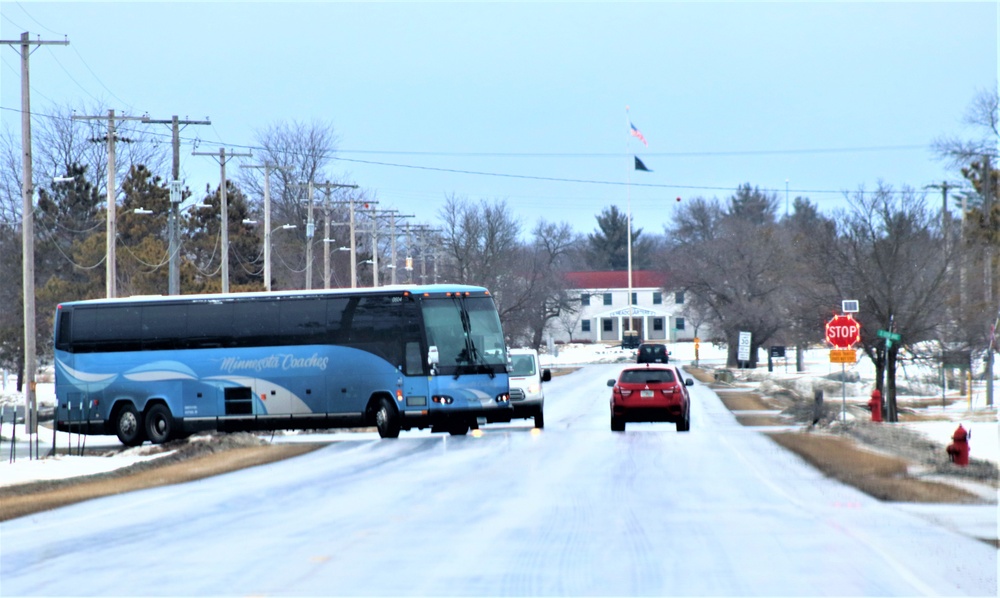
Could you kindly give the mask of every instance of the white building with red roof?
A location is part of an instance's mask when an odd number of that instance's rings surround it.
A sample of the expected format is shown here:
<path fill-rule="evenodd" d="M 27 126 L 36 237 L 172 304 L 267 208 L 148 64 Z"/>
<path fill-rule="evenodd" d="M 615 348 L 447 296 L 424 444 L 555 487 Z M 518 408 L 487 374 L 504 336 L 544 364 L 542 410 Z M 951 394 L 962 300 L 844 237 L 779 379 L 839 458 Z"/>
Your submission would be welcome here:
<path fill-rule="evenodd" d="M 685 297 L 683 292 L 669 292 L 665 291 L 667 280 L 664 273 L 646 270 L 632 270 L 632 300 L 629 301 L 628 271 L 595 271 L 567 272 L 565 277 L 569 284 L 569 294 L 580 299 L 580 311 L 549 322 L 547 331 L 556 342 L 584 341 L 610 343 L 621 343 L 628 330 L 636 330 L 641 341 L 668 341 L 693 340 L 695 332 L 687 325 L 683 313 Z M 631 329 L 628 323 L 631 316 Z"/>

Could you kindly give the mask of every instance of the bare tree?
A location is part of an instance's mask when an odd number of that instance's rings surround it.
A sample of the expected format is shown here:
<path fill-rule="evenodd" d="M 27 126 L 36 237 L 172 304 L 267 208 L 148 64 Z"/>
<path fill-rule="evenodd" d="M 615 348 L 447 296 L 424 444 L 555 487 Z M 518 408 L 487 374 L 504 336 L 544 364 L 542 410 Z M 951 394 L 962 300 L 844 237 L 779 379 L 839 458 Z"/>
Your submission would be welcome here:
<path fill-rule="evenodd" d="M 785 318 L 781 307 L 788 303 L 786 282 L 788 254 L 775 221 L 777 199 L 745 184 L 730 198 L 725 211 L 717 202 L 700 198 L 682 207 L 667 235 L 672 241 L 671 259 L 667 260 L 667 273 L 673 287 L 689 293 L 710 310 L 712 317 L 726 338 L 729 349 L 728 365 L 737 366 L 738 335 L 741 330 L 752 334 L 750 366 L 755 368 L 757 349 L 765 344 L 782 326 Z"/>
<path fill-rule="evenodd" d="M 20 153 L 21 143 L 19 136 L 15 136 L 8 122 L 4 122 L 2 131 L 0 131 L 0 223 L 13 226 L 20 223 L 23 203 L 22 191 L 22 166 Z"/>
<path fill-rule="evenodd" d="M 963 167 L 983 156 L 997 156 L 997 148 L 1000 141 L 1000 92 L 994 87 L 977 91 L 961 122 L 972 128 L 972 138 L 953 135 L 939 137 L 932 142 L 932 149 L 940 158 L 949 162 L 956 167 Z"/>
<path fill-rule="evenodd" d="M 348 184 L 345 176 L 331 171 L 340 137 L 331 123 L 323 121 L 302 122 L 293 120 L 275 122 L 255 132 L 255 143 L 262 148 L 255 154 L 253 161 L 258 164 L 267 164 L 269 168 L 241 168 L 235 178 L 250 200 L 250 210 L 262 216 L 265 172 L 270 173 L 271 220 L 273 225 L 294 224 L 298 229 L 272 236 L 272 260 L 277 267 L 272 270 L 274 282 L 278 288 L 305 288 L 305 274 L 309 269 L 305 263 L 307 236 L 308 182 Z M 334 203 L 321 211 L 326 194 L 317 187 L 313 190 L 315 231 L 321 231 L 323 219 L 327 217 L 338 223 L 348 223 L 347 208 L 340 203 L 353 197 L 360 209 L 364 202 L 372 200 L 372 194 L 341 188 L 331 191 L 330 200 Z M 324 241 L 322 235 L 314 234 L 311 240 L 313 244 L 312 285 L 322 285 L 322 267 L 318 267 Z M 350 286 L 349 275 L 345 275 L 340 267 L 331 267 L 334 286 Z M 331 230 L 331 238 L 345 240 L 341 243 L 330 243 L 334 248 L 349 244 L 346 227 L 336 227 Z M 347 256 L 334 252 L 333 258 L 342 267 L 348 260 Z M 263 231 L 261 226 L 257 233 L 262 237 Z"/>
<path fill-rule="evenodd" d="M 279 121 L 255 132 L 255 143 L 262 148 L 254 158 L 254 162 L 272 165 L 270 187 L 272 206 L 272 216 L 276 221 L 294 223 L 304 219 L 305 209 L 300 199 L 305 197 L 306 193 L 302 186 L 308 182 L 341 182 L 344 176 L 332 174 L 329 170 L 335 156 L 339 139 L 332 124 L 320 120 L 307 123 L 296 121 Z M 264 169 L 240 169 L 237 179 L 247 195 L 259 203 L 264 193 Z"/>
<path fill-rule="evenodd" d="M 818 340 L 826 322 L 840 299 L 836 290 L 827 282 L 818 278 L 815 273 L 824 269 L 826 263 L 830 258 L 828 250 L 835 242 L 837 233 L 835 221 L 819 213 L 818 208 L 807 199 L 798 197 L 794 200 L 792 213 L 779 223 L 785 238 L 786 250 L 793 259 L 789 260 L 787 281 L 789 301 L 786 306 L 787 319 L 785 328 L 780 333 L 786 343 L 796 346 L 796 371 L 804 371 L 804 349 Z"/>
<path fill-rule="evenodd" d="M 830 258 L 822 275 L 841 297 L 857 297 L 860 302 L 861 341 L 863 349 L 876 366 L 877 384 L 886 403 L 886 421 L 897 421 L 895 367 L 901 344 L 895 342 L 887 351 L 885 340 L 877 336 L 878 329 L 901 334 L 903 346 L 913 348 L 923 341 L 937 338 L 941 323 L 945 320 L 944 298 L 954 281 L 952 265 L 954 254 L 945 243 L 936 219 L 926 208 L 923 197 L 907 187 L 898 192 L 886 185 L 881 184 L 872 194 L 860 190 L 849 197 L 851 209 L 838 215 L 837 220 L 842 223 L 837 241 L 828 248 Z"/>
<path fill-rule="evenodd" d="M 978 351 L 984 354 L 988 405 L 993 403 L 993 372 L 995 336 L 991 331 L 999 322 L 1000 308 L 995 300 L 1000 293 L 1000 278 L 995 274 L 1000 268 L 1000 253 L 996 249 L 1000 244 L 1000 203 L 996 199 L 1000 176 L 997 167 L 1000 142 L 1000 93 L 995 87 L 978 91 L 963 117 L 963 123 L 971 128 L 969 137 L 946 136 L 934 141 L 934 148 L 940 158 L 961 169 L 962 174 L 972 185 L 975 192 L 965 194 L 972 200 L 963 216 L 960 237 L 951 244 L 962 252 L 959 268 L 960 276 L 957 293 L 952 293 L 951 303 L 952 326 L 943 344 L 969 351 L 969 356 Z M 971 275 L 980 271 L 983 276 Z"/>

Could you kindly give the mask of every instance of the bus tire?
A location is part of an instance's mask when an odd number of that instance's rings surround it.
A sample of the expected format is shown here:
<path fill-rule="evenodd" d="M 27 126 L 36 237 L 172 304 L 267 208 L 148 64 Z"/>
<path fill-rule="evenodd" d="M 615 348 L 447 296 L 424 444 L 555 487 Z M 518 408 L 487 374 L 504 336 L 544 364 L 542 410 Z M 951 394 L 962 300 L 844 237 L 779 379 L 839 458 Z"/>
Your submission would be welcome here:
<path fill-rule="evenodd" d="M 117 436 L 121 443 L 127 446 L 139 446 L 145 441 L 145 433 L 142 416 L 130 402 L 126 402 L 117 411 L 114 420 L 115 431 Z"/>
<path fill-rule="evenodd" d="M 375 421 L 378 432 L 381 438 L 398 438 L 400 431 L 400 418 L 395 408 L 389 400 L 383 398 L 379 402 L 376 408 L 375 415 Z"/>
<path fill-rule="evenodd" d="M 154 444 L 160 444 L 171 440 L 174 435 L 174 422 L 170 411 L 168 407 L 161 403 L 157 403 L 150 408 L 146 413 L 144 418 L 147 438 Z"/>
<path fill-rule="evenodd" d="M 457 420 L 450 423 L 448 429 L 449 433 L 452 435 L 461 436 L 466 435 L 469 431 L 469 423 L 464 420 Z"/>

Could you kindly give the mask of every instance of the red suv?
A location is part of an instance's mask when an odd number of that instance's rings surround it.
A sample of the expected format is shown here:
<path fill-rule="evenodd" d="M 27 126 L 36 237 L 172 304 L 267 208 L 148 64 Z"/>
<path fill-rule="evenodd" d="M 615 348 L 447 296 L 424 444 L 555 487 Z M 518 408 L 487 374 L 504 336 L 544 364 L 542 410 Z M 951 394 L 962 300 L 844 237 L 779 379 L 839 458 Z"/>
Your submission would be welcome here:
<path fill-rule="evenodd" d="M 690 430 L 690 396 L 686 387 L 693 385 L 693 381 L 682 377 L 680 371 L 674 366 L 655 364 L 645 364 L 625 368 L 620 374 L 617 380 L 608 380 L 608 386 L 612 387 L 611 408 L 611 431 L 624 432 L 626 422 L 674 422 L 678 432 L 686 432 Z"/>

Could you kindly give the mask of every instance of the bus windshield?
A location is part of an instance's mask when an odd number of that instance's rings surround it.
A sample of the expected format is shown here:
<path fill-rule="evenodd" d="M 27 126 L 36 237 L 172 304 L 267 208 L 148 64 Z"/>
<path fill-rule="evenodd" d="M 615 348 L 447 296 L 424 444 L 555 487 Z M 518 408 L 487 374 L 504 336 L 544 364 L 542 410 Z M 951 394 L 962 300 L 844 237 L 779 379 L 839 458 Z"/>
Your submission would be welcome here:
<path fill-rule="evenodd" d="M 461 297 L 447 298 L 427 298 L 422 303 L 423 315 L 429 346 L 437 346 L 439 357 L 438 368 L 441 374 L 452 374 L 456 376 L 473 373 L 487 373 L 491 375 L 506 371 L 506 352 L 502 329 L 493 300 L 489 297 Z"/>

